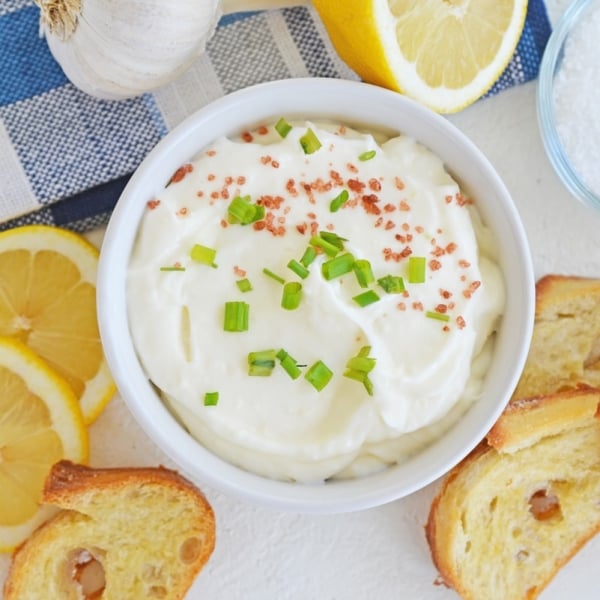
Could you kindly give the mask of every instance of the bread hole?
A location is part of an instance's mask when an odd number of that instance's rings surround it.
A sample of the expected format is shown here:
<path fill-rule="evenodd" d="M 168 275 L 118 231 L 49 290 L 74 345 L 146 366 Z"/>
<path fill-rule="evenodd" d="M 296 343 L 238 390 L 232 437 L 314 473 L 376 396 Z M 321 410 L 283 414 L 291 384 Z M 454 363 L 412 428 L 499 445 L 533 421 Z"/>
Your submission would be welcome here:
<path fill-rule="evenodd" d="M 553 494 L 549 494 L 547 489 L 540 489 L 533 493 L 529 499 L 530 511 L 536 520 L 541 521 L 547 521 L 551 519 L 562 519 L 562 513 L 559 500 L 557 496 Z"/>
<path fill-rule="evenodd" d="M 461 523 L 462 531 L 466 533 L 467 529 L 467 524 L 466 515 L 464 511 L 462 513 L 461 511 L 460 519 Z"/>
<path fill-rule="evenodd" d="M 471 548 L 472 545 L 470 540 L 468 540 L 465 544 L 464 553 L 466 554 L 470 552 Z"/>
<path fill-rule="evenodd" d="M 584 362 L 584 367 L 587 368 L 591 367 L 598 368 L 598 363 L 600 363 L 600 337 L 593 341 L 589 352 Z"/>
<path fill-rule="evenodd" d="M 181 338 L 183 350 L 184 355 L 187 362 L 191 362 L 192 358 L 191 345 L 191 329 L 189 309 L 188 306 L 183 306 L 181 309 Z"/>
<path fill-rule="evenodd" d="M 182 543 L 179 549 L 179 556 L 182 563 L 189 564 L 194 563 L 199 557 L 201 553 L 203 544 L 201 539 L 197 537 L 190 537 Z"/>
<path fill-rule="evenodd" d="M 148 597 L 151 598 L 165 598 L 167 595 L 167 589 L 163 586 L 151 586 L 148 590 Z"/>
<path fill-rule="evenodd" d="M 528 551 L 523 549 L 516 554 L 516 558 L 518 562 L 524 562 L 530 555 Z"/>
<path fill-rule="evenodd" d="M 84 600 L 101 600 L 106 584 L 104 568 L 98 557 L 86 549 L 77 549 L 72 554 L 70 561 L 70 575 L 72 580 L 79 591 L 80 597 Z"/>
<path fill-rule="evenodd" d="M 498 499 L 499 498 L 495 497 L 490 501 L 489 506 L 489 508 L 490 512 L 494 512 L 496 508 L 498 500 Z"/>
<path fill-rule="evenodd" d="M 517 528 L 513 528 L 511 532 L 513 538 L 516 539 L 520 537 L 522 533 L 522 531 L 520 528 L 516 527 Z"/>

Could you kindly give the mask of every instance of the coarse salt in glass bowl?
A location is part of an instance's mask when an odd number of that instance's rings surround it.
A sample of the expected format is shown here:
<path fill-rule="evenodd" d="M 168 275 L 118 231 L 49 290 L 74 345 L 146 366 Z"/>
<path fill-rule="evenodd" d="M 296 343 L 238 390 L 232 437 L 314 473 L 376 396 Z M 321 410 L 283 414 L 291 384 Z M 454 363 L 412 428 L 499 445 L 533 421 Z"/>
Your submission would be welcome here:
<path fill-rule="evenodd" d="M 538 81 L 537 100 L 538 118 L 542 139 L 548 156 L 556 172 L 568 190 L 577 198 L 588 206 L 600 208 L 600 170 L 597 165 L 600 158 L 600 105 L 597 100 L 597 91 L 600 84 L 600 55 L 597 49 L 597 41 L 600 34 L 600 0 L 575 0 L 564 13 L 549 39 L 541 64 Z"/>

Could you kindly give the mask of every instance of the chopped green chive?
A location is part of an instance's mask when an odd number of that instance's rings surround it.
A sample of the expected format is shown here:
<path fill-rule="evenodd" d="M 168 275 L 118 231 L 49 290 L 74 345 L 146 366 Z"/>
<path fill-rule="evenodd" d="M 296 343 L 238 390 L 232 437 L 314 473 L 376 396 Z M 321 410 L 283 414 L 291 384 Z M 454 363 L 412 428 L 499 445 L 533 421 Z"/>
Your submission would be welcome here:
<path fill-rule="evenodd" d="M 300 260 L 300 262 L 304 267 L 308 267 L 315 259 L 317 255 L 316 251 L 313 246 L 308 246 Z"/>
<path fill-rule="evenodd" d="M 239 280 L 236 281 L 236 284 L 239 290 L 244 293 L 254 290 L 253 289 L 251 282 L 246 278 L 243 279 Z"/>
<path fill-rule="evenodd" d="M 238 223 L 243 225 L 247 225 L 264 218 L 265 212 L 264 206 L 256 204 L 250 203 L 250 196 L 246 196 L 242 197 L 238 196 L 232 200 L 228 208 L 228 221 L 233 224 Z"/>
<path fill-rule="evenodd" d="M 310 273 L 308 269 L 300 262 L 294 259 L 293 259 L 288 262 L 287 267 L 295 273 L 302 279 L 306 279 Z"/>
<path fill-rule="evenodd" d="M 447 314 L 441 313 L 434 311 L 425 311 L 425 316 L 429 318 L 445 322 L 447 322 L 450 320 L 450 316 Z"/>
<path fill-rule="evenodd" d="M 249 316 L 249 306 L 246 302 L 238 301 L 230 301 L 225 303 L 224 330 L 231 332 L 242 332 L 248 330 Z"/>
<path fill-rule="evenodd" d="M 317 151 L 321 147 L 321 143 L 317 136 L 311 128 L 308 128 L 303 136 L 301 136 L 299 141 L 305 154 L 311 154 Z"/>
<path fill-rule="evenodd" d="M 262 351 L 249 352 L 248 357 L 248 374 L 251 376 L 270 376 L 275 366 L 276 350 L 264 350 Z"/>
<path fill-rule="evenodd" d="M 218 402 L 219 397 L 219 393 L 217 392 L 207 392 L 204 396 L 204 406 L 216 406 Z"/>
<path fill-rule="evenodd" d="M 179 266 L 162 266 L 164 267 L 160 267 L 160 271 L 169 272 L 176 271 L 181 272 L 186 270 L 185 267 Z"/>
<path fill-rule="evenodd" d="M 372 270 L 371 265 L 369 261 L 365 259 L 357 259 L 353 265 L 353 269 L 360 287 L 367 288 L 370 284 L 374 282 L 374 276 Z"/>
<path fill-rule="evenodd" d="M 293 357 L 288 354 L 285 350 L 282 349 L 277 352 L 276 356 L 280 361 L 281 365 L 291 378 L 295 380 L 301 375 L 301 369 L 298 367 L 297 362 Z"/>
<path fill-rule="evenodd" d="M 280 284 L 284 284 L 285 283 L 285 279 L 276 274 L 270 270 L 266 268 L 263 268 L 263 273 L 272 279 L 280 283 Z"/>
<path fill-rule="evenodd" d="M 366 161 L 370 160 L 376 156 L 376 151 L 374 150 L 369 150 L 371 151 L 366 151 L 362 153 L 358 157 L 360 161 Z"/>
<path fill-rule="evenodd" d="M 368 356 L 372 347 L 366 346 L 361 348 L 357 355 L 349 359 L 346 365 L 346 370 L 342 375 L 346 377 L 361 382 L 363 384 L 369 395 L 373 395 L 373 386 L 371 381 L 368 376 L 368 373 L 373 370 L 376 364 L 376 360 L 373 358 Z"/>
<path fill-rule="evenodd" d="M 352 298 L 360 307 L 365 307 L 381 299 L 376 292 L 372 290 L 367 291 L 362 293 Z"/>
<path fill-rule="evenodd" d="M 426 257 L 414 257 L 410 256 L 408 264 L 408 275 L 409 283 L 425 283 L 426 263 Z"/>
<path fill-rule="evenodd" d="M 306 371 L 305 377 L 310 384 L 318 391 L 321 391 L 329 382 L 333 376 L 333 372 L 320 360 L 318 360 Z"/>
<path fill-rule="evenodd" d="M 216 255 L 216 251 L 215 249 L 198 244 L 194 244 L 190 252 L 191 259 L 197 262 L 216 268 L 217 266 L 214 261 Z"/>
<path fill-rule="evenodd" d="M 275 125 L 275 129 L 282 138 L 286 138 L 286 137 L 292 129 L 292 127 L 282 116 Z"/>
<path fill-rule="evenodd" d="M 326 261 L 322 264 L 322 273 L 325 280 L 329 281 L 352 271 L 355 260 L 352 254 L 346 252 L 345 254 L 338 256 Z"/>
<path fill-rule="evenodd" d="M 313 247 L 322 249 L 328 256 L 334 257 L 338 254 L 340 249 L 335 245 L 327 241 L 320 236 L 315 235 L 311 237 L 310 242 L 309 242 Z"/>
<path fill-rule="evenodd" d="M 336 212 L 348 201 L 349 197 L 349 192 L 345 189 L 340 192 L 340 194 L 330 201 L 330 212 Z"/>
<path fill-rule="evenodd" d="M 333 232 L 326 231 L 322 231 L 318 233 L 320 237 L 327 242 L 335 246 L 340 250 L 344 250 L 344 242 L 349 241 L 345 238 L 343 238 L 337 234 Z"/>
<path fill-rule="evenodd" d="M 302 285 L 297 282 L 289 282 L 284 285 L 281 303 L 281 307 L 287 310 L 292 310 L 297 309 L 299 305 L 302 297 Z"/>
<path fill-rule="evenodd" d="M 390 275 L 387 275 L 377 280 L 379 285 L 381 286 L 386 293 L 395 294 L 401 293 L 405 291 L 405 287 L 404 282 L 402 277 Z"/>

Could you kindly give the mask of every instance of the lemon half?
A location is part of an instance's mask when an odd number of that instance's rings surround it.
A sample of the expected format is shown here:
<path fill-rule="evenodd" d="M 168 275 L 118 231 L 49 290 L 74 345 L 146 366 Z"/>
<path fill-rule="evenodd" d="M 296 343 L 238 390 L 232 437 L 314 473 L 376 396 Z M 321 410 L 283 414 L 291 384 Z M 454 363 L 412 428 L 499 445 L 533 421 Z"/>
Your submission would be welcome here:
<path fill-rule="evenodd" d="M 455 112 L 467 106 L 487 92 L 502 73 L 514 53 L 524 25 L 527 9 L 527 0 L 344 0 L 314 0 L 314 4 L 340 57 L 365 81 L 401 92 L 438 112 L 445 113 Z"/>

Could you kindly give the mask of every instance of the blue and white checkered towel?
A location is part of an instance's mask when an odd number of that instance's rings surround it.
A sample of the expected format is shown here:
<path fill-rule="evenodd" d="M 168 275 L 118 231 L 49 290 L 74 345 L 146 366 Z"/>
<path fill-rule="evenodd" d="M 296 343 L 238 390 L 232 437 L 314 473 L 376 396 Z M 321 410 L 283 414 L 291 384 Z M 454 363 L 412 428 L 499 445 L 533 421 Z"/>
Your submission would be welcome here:
<path fill-rule="evenodd" d="M 338 58 L 315 11 L 305 6 L 271 11 L 240 13 L 223 17 L 205 53 L 183 77 L 155 93 L 124 101 L 104 101 L 87 96 L 69 83 L 39 35 L 39 12 L 31 0 L 0 0 L 0 230 L 27 223 L 47 223 L 83 231 L 105 224 L 130 174 L 161 137 L 192 112 L 214 99 L 237 89 L 268 80 L 307 76 L 357 79 L 356 75 Z M 530 0 L 525 28 L 513 59 L 489 94 L 536 78 L 543 50 L 550 33 L 550 26 L 543 0 Z"/>

